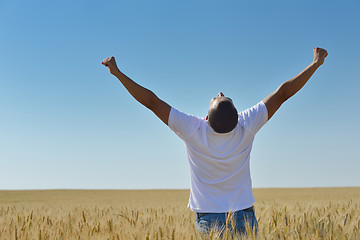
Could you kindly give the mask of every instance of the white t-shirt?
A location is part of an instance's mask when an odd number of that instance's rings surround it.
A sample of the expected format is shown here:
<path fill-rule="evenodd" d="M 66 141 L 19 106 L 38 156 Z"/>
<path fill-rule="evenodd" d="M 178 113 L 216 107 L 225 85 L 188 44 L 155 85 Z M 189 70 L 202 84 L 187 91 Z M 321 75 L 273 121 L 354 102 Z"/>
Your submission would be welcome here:
<path fill-rule="evenodd" d="M 188 207 L 193 211 L 198 212 L 225 212 L 241 210 L 252 206 L 255 201 L 252 191 L 249 162 L 252 145 L 255 135 L 268 120 L 268 115 L 265 103 L 261 102 L 256 105 L 238 114 L 238 124 L 230 133 L 217 133 L 213 130 L 205 119 L 185 114 L 173 108 L 171 109 L 169 117 L 168 125 L 184 142 L 186 147 L 190 169 L 191 176 L 190 195 Z"/>

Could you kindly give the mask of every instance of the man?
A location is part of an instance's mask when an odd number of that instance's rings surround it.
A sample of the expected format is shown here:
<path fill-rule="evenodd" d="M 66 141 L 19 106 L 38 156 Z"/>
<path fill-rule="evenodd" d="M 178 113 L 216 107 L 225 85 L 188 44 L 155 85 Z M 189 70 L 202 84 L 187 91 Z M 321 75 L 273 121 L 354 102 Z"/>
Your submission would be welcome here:
<path fill-rule="evenodd" d="M 311 64 L 303 70 L 300 74 L 285 82 L 275 91 L 258 104 L 249 109 L 238 113 L 231 99 L 220 93 L 210 101 L 208 113 L 205 119 L 192 116 L 182 113 L 170 106 L 149 90 L 139 85 L 125 75 L 118 69 L 114 57 L 107 58 L 101 63 L 109 68 L 110 73 L 117 77 L 123 85 L 134 98 L 149 109 L 183 140 L 186 146 L 191 175 L 190 197 L 188 206 L 191 210 L 196 212 L 196 229 L 207 234 L 213 227 L 223 229 L 230 226 L 226 220 L 230 213 L 234 220 L 233 231 L 244 234 L 247 222 L 256 232 L 257 226 L 253 205 L 255 201 L 252 191 L 249 163 L 252 145 L 255 135 L 266 122 L 270 119 L 283 103 L 301 89 L 324 61 L 327 55 L 327 51 L 320 48 L 313 48 L 314 58 Z"/>

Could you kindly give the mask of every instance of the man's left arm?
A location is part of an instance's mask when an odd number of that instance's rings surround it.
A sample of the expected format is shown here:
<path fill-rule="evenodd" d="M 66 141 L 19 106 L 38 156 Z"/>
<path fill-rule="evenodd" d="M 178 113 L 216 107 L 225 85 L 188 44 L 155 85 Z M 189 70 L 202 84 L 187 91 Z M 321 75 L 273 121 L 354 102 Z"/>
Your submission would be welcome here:
<path fill-rule="evenodd" d="M 119 80 L 131 95 L 140 103 L 149 109 L 154 112 L 155 115 L 167 125 L 168 125 L 168 121 L 171 108 L 171 106 L 166 103 L 159 98 L 151 91 L 145 88 L 138 84 L 121 72 L 118 68 L 114 57 L 111 57 L 104 60 L 102 64 L 109 68 L 110 73 L 118 78 Z"/>

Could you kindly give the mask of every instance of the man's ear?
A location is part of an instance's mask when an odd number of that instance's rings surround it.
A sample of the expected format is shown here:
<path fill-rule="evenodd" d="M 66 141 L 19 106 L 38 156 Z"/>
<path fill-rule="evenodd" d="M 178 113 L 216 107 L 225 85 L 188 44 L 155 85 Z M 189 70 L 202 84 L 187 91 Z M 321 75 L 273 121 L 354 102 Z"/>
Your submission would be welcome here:
<path fill-rule="evenodd" d="M 206 117 L 206 120 L 208 120 L 208 114 Z"/>

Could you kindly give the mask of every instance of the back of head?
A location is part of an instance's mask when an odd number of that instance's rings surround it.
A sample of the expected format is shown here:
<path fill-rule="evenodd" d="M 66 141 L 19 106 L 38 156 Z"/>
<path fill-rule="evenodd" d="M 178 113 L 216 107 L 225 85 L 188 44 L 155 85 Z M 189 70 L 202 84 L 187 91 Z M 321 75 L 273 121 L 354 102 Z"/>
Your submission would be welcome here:
<path fill-rule="evenodd" d="M 227 99 L 223 99 L 225 100 L 220 101 L 214 106 L 210 108 L 209 107 L 208 118 L 209 116 L 208 121 L 211 127 L 215 132 L 220 133 L 227 133 L 233 130 L 236 126 L 238 122 L 238 114 L 236 109 L 231 100 Z"/>

